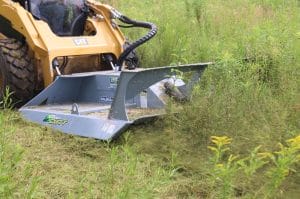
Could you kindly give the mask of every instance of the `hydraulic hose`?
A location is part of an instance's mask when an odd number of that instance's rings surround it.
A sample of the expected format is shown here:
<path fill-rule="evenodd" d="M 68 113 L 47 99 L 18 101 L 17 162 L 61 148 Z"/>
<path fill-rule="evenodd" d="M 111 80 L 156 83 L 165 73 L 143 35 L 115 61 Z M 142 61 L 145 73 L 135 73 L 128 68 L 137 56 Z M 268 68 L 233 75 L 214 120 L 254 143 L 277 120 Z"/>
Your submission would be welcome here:
<path fill-rule="evenodd" d="M 154 37 L 157 33 L 157 26 L 154 24 L 149 22 L 145 22 L 133 20 L 129 18 L 114 10 L 113 13 L 117 19 L 126 24 L 132 25 L 127 27 L 138 27 L 145 28 L 150 30 L 147 34 L 129 45 L 122 53 L 117 61 L 117 66 L 119 67 L 119 71 L 123 70 L 122 69 L 122 66 L 127 56 L 135 49 L 149 40 Z"/>

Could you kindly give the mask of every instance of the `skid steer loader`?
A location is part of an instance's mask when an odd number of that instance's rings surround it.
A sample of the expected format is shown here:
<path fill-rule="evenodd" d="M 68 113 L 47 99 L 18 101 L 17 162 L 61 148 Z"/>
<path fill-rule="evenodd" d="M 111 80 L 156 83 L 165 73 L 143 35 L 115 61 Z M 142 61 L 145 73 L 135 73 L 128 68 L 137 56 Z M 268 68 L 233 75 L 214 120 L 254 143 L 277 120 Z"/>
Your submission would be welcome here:
<path fill-rule="evenodd" d="M 12 90 L 14 103 L 19 107 L 23 105 L 19 110 L 24 118 L 32 122 L 51 127 L 60 131 L 71 134 L 105 140 L 113 139 L 132 124 L 142 122 L 164 113 L 165 100 L 171 95 L 182 100 L 187 99 L 194 84 L 198 82 L 203 71 L 211 63 L 206 63 L 145 69 L 138 68 L 139 62 L 135 49 L 155 36 L 158 28 L 152 23 L 133 20 L 125 16 L 110 6 L 93 0 L 0 0 L 0 99 L 8 86 L 11 92 Z M 131 28 L 138 27 L 149 29 L 148 34 L 129 44 L 119 28 Z M 179 71 L 189 73 L 190 80 L 186 83 L 176 77 Z"/>

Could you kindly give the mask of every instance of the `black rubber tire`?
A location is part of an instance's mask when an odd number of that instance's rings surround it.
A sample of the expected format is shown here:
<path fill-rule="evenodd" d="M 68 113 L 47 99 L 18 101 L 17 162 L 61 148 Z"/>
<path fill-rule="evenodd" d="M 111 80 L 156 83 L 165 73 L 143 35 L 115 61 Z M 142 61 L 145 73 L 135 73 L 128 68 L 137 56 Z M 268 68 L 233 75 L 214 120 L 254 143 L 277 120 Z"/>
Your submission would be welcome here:
<path fill-rule="evenodd" d="M 2 101 L 5 90 L 8 86 L 12 95 L 13 105 L 16 107 L 20 107 L 32 98 L 35 94 L 36 78 L 34 64 L 34 59 L 30 56 L 27 44 L 19 41 L 15 39 L 2 39 L 0 42 L 0 101 Z"/>

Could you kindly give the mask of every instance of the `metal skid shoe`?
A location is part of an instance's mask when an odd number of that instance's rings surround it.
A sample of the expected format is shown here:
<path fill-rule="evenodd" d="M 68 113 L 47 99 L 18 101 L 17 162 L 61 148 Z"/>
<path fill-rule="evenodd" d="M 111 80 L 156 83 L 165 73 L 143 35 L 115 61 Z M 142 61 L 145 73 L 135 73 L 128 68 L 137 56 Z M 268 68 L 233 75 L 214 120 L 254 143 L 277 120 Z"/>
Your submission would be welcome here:
<path fill-rule="evenodd" d="M 19 110 L 24 118 L 29 121 L 54 128 L 65 133 L 104 140 L 109 140 L 114 138 L 129 127 L 132 124 L 145 121 L 149 119 L 165 113 L 164 108 L 166 101 L 166 97 L 164 84 L 169 81 L 174 81 L 175 87 L 179 81 L 179 87 L 185 89 L 185 95 L 189 95 L 194 84 L 198 82 L 203 71 L 210 63 L 197 64 L 146 69 L 138 69 L 131 71 L 108 71 L 87 73 L 59 76 L 53 83 L 25 105 Z M 192 72 L 189 76 L 190 81 L 186 84 L 175 77 L 186 72 Z"/>

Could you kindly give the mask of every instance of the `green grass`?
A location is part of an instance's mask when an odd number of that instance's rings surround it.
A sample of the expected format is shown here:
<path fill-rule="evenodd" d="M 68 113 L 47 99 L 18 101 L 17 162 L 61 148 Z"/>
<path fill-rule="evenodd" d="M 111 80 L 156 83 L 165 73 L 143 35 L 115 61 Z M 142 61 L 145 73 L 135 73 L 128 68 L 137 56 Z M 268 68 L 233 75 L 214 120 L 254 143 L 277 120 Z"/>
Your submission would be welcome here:
<path fill-rule="evenodd" d="M 182 63 L 214 61 L 214 65 L 206 70 L 202 80 L 193 93 L 192 103 L 183 105 L 184 109 L 179 114 L 166 116 L 153 123 L 134 127 L 117 140 L 110 143 L 65 135 L 47 128 L 41 127 L 24 122 L 16 113 L 1 111 L 0 195 L 9 198 L 186 198 L 299 198 L 300 165 L 298 161 L 290 165 L 278 163 L 290 155 L 280 156 L 272 152 L 279 151 L 279 142 L 287 146 L 286 141 L 300 134 L 300 24 L 300 3 L 295 0 L 234 0 L 230 1 L 216 0 L 167 0 L 163 1 L 153 0 L 144 1 L 130 0 L 120 0 L 110 2 L 125 14 L 133 18 L 155 22 L 159 28 L 158 36 L 138 50 L 144 67 L 152 67 Z M 259 152 L 271 152 L 276 159 L 268 159 L 268 163 L 256 170 L 250 178 L 243 171 L 236 161 L 229 165 L 228 158 L 230 154 L 239 155 L 238 160 L 249 157 L 259 145 Z M 220 161 L 228 170 L 222 170 L 211 161 L 214 155 L 207 147 L 212 145 L 210 137 L 225 135 L 233 139 L 229 149 Z M 126 31 L 127 35 L 133 40 L 143 33 L 138 31 Z M 280 169 L 283 164 L 289 171 L 280 182 Z M 281 183 L 275 185 L 271 183 L 274 179 Z M 168 108 L 172 109 L 174 104 L 170 103 Z"/>

